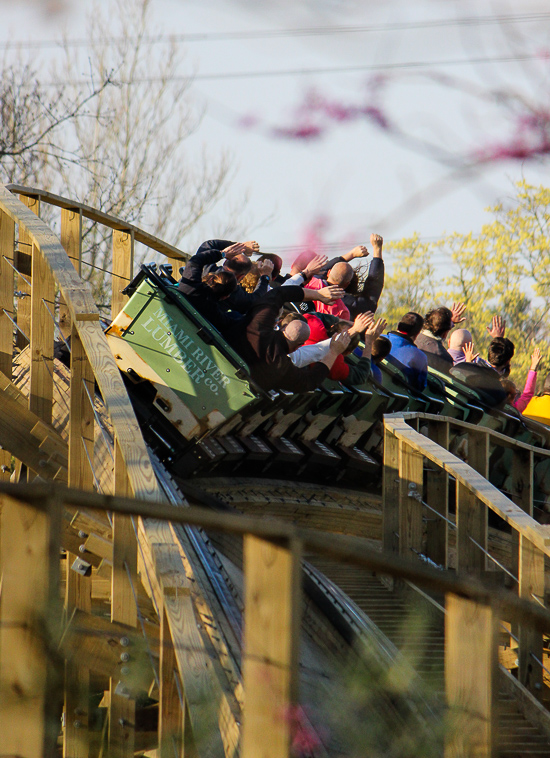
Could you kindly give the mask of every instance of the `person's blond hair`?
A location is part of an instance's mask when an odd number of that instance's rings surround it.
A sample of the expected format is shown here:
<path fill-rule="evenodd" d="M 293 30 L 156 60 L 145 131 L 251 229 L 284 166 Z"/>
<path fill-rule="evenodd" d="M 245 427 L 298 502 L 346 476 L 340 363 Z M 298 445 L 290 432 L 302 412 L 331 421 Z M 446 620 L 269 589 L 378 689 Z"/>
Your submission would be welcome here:
<path fill-rule="evenodd" d="M 239 283 L 242 288 L 248 293 L 253 293 L 257 287 L 260 277 L 257 264 L 256 262 L 252 262 L 252 266 L 250 271 L 241 279 Z"/>

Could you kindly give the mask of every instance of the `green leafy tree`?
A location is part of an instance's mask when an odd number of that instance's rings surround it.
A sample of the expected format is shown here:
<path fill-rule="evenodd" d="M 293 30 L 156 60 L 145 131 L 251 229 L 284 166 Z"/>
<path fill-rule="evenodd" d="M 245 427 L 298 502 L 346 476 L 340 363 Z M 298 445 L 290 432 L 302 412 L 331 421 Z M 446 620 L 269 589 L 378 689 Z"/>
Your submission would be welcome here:
<path fill-rule="evenodd" d="M 477 350 L 485 357 L 491 338 L 487 330 L 494 315 L 501 315 L 506 319 L 507 327 L 506 335 L 515 343 L 516 351 L 512 367 L 512 377 L 519 386 L 524 381 L 535 345 L 541 349 L 544 361 L 539 372 L 542 378 L 550 365 L 550 216 L 550 189 L 521 181 L 516 184 L 516 195 L 507 208 L 504 203 L 488 209 L 493 221 L 482 227 L 479 233 L 450 234 L 434 242 L 422 244 L 417 236 L 390 245 L 388 259 L 393 261 L 380 308 L 392 327 L 404 311 L 413 310 L 425 315 L 431 308 L 459 301 L 467 304 L 467 319 L 464 324 L 472 333 Z M 433 261 L 436 256 L 452 260 L 451 275 L 437 278 Z"/>

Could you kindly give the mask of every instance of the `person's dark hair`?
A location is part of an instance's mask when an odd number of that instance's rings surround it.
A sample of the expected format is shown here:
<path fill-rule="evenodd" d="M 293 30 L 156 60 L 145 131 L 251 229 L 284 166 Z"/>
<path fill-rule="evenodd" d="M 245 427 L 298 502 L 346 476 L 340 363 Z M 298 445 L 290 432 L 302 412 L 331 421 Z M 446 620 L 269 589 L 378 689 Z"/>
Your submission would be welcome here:
<path fill-rule="evenodd" d="M 287 313 L 280 321 L 278 326 L 282 329 L 287 325 L 293 321 L 298 320 L 308 323 L 306 318 L 303 315 L 296 312 Z"/>
<path fill-rule="evenodd" d="M 515 352 L 515 347 L 513 342 L 507 338 L 501 337 L 496 337 L 491 342 L 488 349 L 488 361 L 493 367 L 499 369 L 503 368 L 509 364 Z"/>
<path fill-rule="evenodd" d="M 514 382 L 506 378 L 501 378 L 500 381 L 501 384 L 506 393 L 507 393 L 509 402 L 512 404 L 517 394 L 517 387 Z"/>
<path fill-rule="evenodd" d="M 371 357 L 374 362 L 378 364 L 380 362 L 391 352 L 391 341 L 387 337 L 383 336 L 379 336 L 374 342 L 372 346 L 372 350 Z"/>
<path fill-rule="evenodd" d="M 360 282 L 358 273 L 355 269 L 350 283 L 346 289 L 346 293 L 352 295 L 356 296 L 359 294 Z"/>
<path fill-rule="evenodd" d="M 207 274 L 202 278 L 202 282 L 210 289 L 215 299 L 220 300 L 232 294 L 237 289 L 237 281 L 235 275 L 231 272 L 221 270 L 223 271 L 212 272 Z"/>
<path fill-rule="evenodd" d="M 432 310 L 425 316 L 424 327 L 430 331 L 435 336 L 440 337 L 452 329 L 453 325 L 452 317 L 452 313 L 450 309 L 446 307 L 442 307 Z"/>
<path fill-rule="evenodd" d="M 542 389 L 542 394 L 550 394 L 550 372 L 545 378 Z"/>
<path fill-rule="evenodd" d="M 424 324 L 424 318 L 418 314 L 413 312 L 410 312 L 404 315 L 397 326 L 397 331 L 407 334 L 411 338 L 418 336 L 422 329 Z"/>
<path fill-rule="evenodd" d="M 252 262 L 248 256 L 242 254 L 226 260 L 225 263 L 225 269 L 235 274 L 235 276 L 240 276 L 249 273 L 252 267 Z"/>

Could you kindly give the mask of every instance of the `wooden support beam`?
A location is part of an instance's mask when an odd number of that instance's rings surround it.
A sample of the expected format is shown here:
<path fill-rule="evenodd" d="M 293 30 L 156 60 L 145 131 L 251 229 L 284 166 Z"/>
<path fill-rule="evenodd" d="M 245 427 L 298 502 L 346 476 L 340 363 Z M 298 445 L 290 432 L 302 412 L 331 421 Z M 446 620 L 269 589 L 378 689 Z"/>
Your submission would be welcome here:
<path fill-rule="evenodd" d="M 496 681 L 498 666 L 497 629 L 498 621 L 491 607 L 481 605 L 464 598 L 447 593 L 446 599 L 445 634 L 445 690 L 450 711 L 446 735 L 445 758 L 457 758 L 464 756 L 474 756 L 478 758 L 490 758 L 494 755 L 496 703 L 498 693 Z"/>
<path fill-rule="evenodd" d="M 183 698 L 183 685 L 177 667 L 177 663 L 166 610 L 163 604 L 161 619 L 161 632 L 159 678 L 160 683 L 159 694 L 159 742 L 160 758 L 174 758 L 183 757 L 183 732 L 185 716 L 185 702 Z M 180 695 L 183 701 L 180 701 Z"/>
<path fill-rule="evenodd" d="M 59 576 L 59 531 L 61 510 L 53 500 L 46 502 L 40 510 L 2 494 L 0 498 L 0 544 L 2 592 L 0 602 L 0 667 L 2 688 L 0 714 L 0 734 L 2 754 L 27 758 L 53 755 L 59 726 L 59 716 L 62 697 L 62 675 L 55 663 L 55 652 L 60 637 Z"/>
<path fill-rule="evenodd" d="M 411 558 L 415 555 L 415 551 L 422 552 L 423 525 L 422 518 L 423 514 L 421 501 L 423 490 L 423 455 L 403 441 L 399 441 L 399 551 L 401 555 Z"/>
<path fill-rule="evenodd" d="M 92 397 L 94 393 L 94 380 L 91 368 L 77 332 L 73 327 L 71 337 L 71 391 L 70 395 L 68 469 L 69 486 L 88 491 L 93 490 L 93 477 L 86 451 L 93 463 L 94 439 L 94 415 L 85 389 L 86 385 Z M 66 664 L 65 675 L 66 679 L 64 712 L 65 716 L 65 727 L 63 735 L 63 758 L 89 758 L 89 688 L 90 674 L 84 656 L 73 656 Z M 86 560 L 92 557 L 89 553 L 85 554 L 68 552 L 65 591 L 65 617 L 72 620 L 75 610 L 91 613 L 92 576 L 84 576 L 71 569 L 77 557 Z"/>
<path fill-rule="evenodd" d="M 384 434 L 383 490 L 382 508 L 383 522 L 383 551 L 391 553 L 399 553 L 399 446 L 398 439 L 389 430 L 385 429 Z"/>
<path fill-rule="evenodd" d="M 13 325 L 6 313 L 13 319 L 15 318 L 14 307 L 14 272 L 10 263 L 14 265 L 15 231 L 15 225 L 13 221 L 7 214 L 0 210 L 0 371 L 11 379 L 12 372 L 12 361 L 14 337 L 13 333 L 14 329 Z"/>
<path fill-rule="evenodd" d="M 35 413 L 45 422 L 51 425 L 52 417 L 53 391 L 53 353 L 54 331 L 55 326 L 51 316 L 55 310 L 54 300 L 55 296 L 54 280 L 51 272 L 39 250 L 33 245 L 32 266 L 32 277 L 30 343 L 31 356 L 30 373 L 29 410 Z"/>
<path fill-rule="evenodd" d="M 134 249 L 134 236 L 132 231 L 123 231 L 114 229 L 113 232 L 113 242 L 112 285 L 111 318 L 115 318 L 128 300 L 127 296 L 123 295 L 122 291 L 129 283 L 133 277 Z"/>
<path fill-rule="evenodd" d="M 0 446 L 9 451 L 29 468 L 37 472 L 45 479 L 56 479 L 60 481 L 67 481 L 67 444 L 55 430 L 27 408 L 27 400 L 21 392 L 7 377 L 0 373 L 0 401 L 2 405 L 2 414 L 0 414 Z"/>
<path fill-rule="evenodd" d="M 533 486 L 534 464 L 534 455 L 533 450 L 514 449 L 512 453 L 512 470 L 511 499 L 527 513 L 533 517 Z"/>
<path fill-rule="evenodd" d="M 475 431 L 469 430 L 468 435 L 468 464 L 485 478 L 488 479 L 489 475 L 489 449 L 490 437 L 488 431 L 477 430 Z"/>
<path fill-rule="evenodd" d="M 137 623 L 137 604 L 133 594 L 132 585 L 137 593 L 137 541 L 131 517 L 113 513 L 113 564 L 111 586 L 111 620 L 135 627 Z M 130 697 L 130 693 L 121 674 L 120 678 L 110 678 L 109 730 L 109 746 L 111 758 L 133 758 L 135 734 L 135 700 Z M 115 439 L 115 494 L 130 495 L 127 469 L 118 443 Z"/>
<path fill-rule="evenodd" d="M 456 571 L 462 574 L 472 574 L 480 576 L 484 573 L 486 565 L 486 556 L 478 545 L 487 551 L 488 521 L 486 505 L 480 501 L 475 493 L 470 490 L 461 482 L 457 480 L 456 487 L 456 520 L 457 530 L 456 553 Z M 471 540 L 475 540 L 476 544 Z"/>
<path fill-rule="evenodd" d="M 14 265 L 20 275 L 16 275 L 16 289 L 21 295 L 17 301 L 17 323 L 26 337 L 30 338 L 31 316 L 31 285 L 27 282 L 32 281 L 32 238 L 25 227 L 19 223 L 18 243 L 14 258 Z M 40 211 L 40 203 L 39 198 L 20 195 L 19 200 L 39 217 Z M 28 341 L 21 332 L 17 331 L 15 342 L 16 346 L 21 349 L 27 345 Z"/>
<path fill-rule="evenodd" d="M 540 632 L 533 630 L 531 626 L 523 623 L 519 625 L 518 633 L 519 641 L 519 681 L 538 698 L 542 697 L 543 671 L 541 666 L 535 659 L 542 662 L 543 650 L 543 638 Z M 519 596 L 528 600 L 544 604 L 545 585 L 544 570 L 544 554 L 527 539 L 520 535 L 519 542 L 519 564 L 518 568 L 519 590 Z"/>
<path fill-rule="evenodd" d="M 80 209 L 73 209 L 61 208 L 61 229 L 60 240 L 62 245 L 69 257 L 78 274 L 81 275 L 82 231 L 82 214 Z M 64 296 L 60 296 L 59 313 L 59 324 L 64 337 L 66 338 L 71 335 L 72 323 L 70 311 L 63 297 Z"/>
<path fill-rule="evenodd" d="M 426 552 L 429 558 L 439 565 L 448 568 L 448 524 L 444 519 L 448 519 L 449 513 L 448 501 L 449 477 L 445 470 L 430 462 L 427 474 L 427 485 L 426 502 L 442 517 L 438 516 L 431 511 L 427 514 L 427 537 Z M 433 421 L 428 421 L 428 436 L 434 442 L 447 450 L 449 445 L 449 422 Z"/>
<path fill-rule="evenodd" d="M 11 379 L 14 341 L 14 328 L 11 319 L 15 319 L 14 302 L 14 272 L 12 267 L 14 263 L 15 237 L 15 223 L 7 214 L 0 210 L 0 372 Z M 0 480 L 8 481 L 10 476 L 11 455 L 9 451 L 0 450 Z"/>
<path fill-rule="evenodd" d="M 289 758 L 291 739 L 291 709 L 297 702 L 298 650 L 300 622 L 300 547 L 296 544 L 278 545 L 247 534 L 244 540 L 245 605 L 243 667 L 243 677 L 246 702 L 243 729 L 242 758 Z"/>

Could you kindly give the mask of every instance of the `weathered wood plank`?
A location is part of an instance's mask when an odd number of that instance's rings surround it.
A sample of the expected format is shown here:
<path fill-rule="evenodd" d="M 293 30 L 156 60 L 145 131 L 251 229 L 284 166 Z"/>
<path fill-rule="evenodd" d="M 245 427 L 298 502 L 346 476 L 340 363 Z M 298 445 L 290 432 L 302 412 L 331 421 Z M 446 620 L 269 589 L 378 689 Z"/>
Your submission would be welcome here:
<path fill-rule="evenodd" d="M 418 451 L 411 448 L 408 443 L 400 440 L 399 445 L 399 551 L 401 555 L 412 558 L 416 551 L 422 552 L 422 538 L 423 534 L 422 507 L 421 499 L 423 491 L 423 457 Z"/>
<path fill-rule="evenodd" d="M 243 730 L 242 758 L 288 758 L 290 754 L 291 722 L 286 716 L 297 701 L 297 675 L 300 611 L 300 555 L 298 546 L 279 546 L 250 535 L 244 537 L 245 597 L 245 616 L 243 662 L 243 674 L 246 703 Z"/>
<path fill-rule="evenodd" d="M 445 634 L 445 687 L 448 704 L 450 708 L 449 725 L 446 735 L 445 758 L 456 758 L 464 756 L 475 756 L 479 758 L 492 758 L 495 739 L 495 710 L 497 695 L 496 679 L 498 667 L 497 644 L 497 620 L 491 607 L 479 605 L 467 599 L 447 594 L 446 599 Z"/>
<path fill-rule="evenodd" d="M 69 486 L 89 491 L 93 490 L 93 476 L 86 456 L 85 448 L 93 462 L 94 436 L 94 417 L 85 389 L 86 384 L 92 396 L 94 392 L 93 374 L 77 332 L 73 327 L 71 337 L 71 384 L 69 416 L 68 473 Z M 64 712 L 65 716 L 65 727 L 63 735 L 63 758 L 88 758 L 90 748 L 89 729 L 89 691 L 90 675 L 83 656 L 75 656 L 72 660 L 66 661 L 65 675 L 66 679 Z M 83 554 L 79 552 L 67 552 L 67 567 L 65 587 L 65 610 L 67 618 L 72 618 L 76 609 L 90 614 L 92 606 L 92 578 L 84 576 L 71 569 L 77 556 L 97 566 L 99 560 L 90 553 Z M 76 712 L 79 718 L 73 717 Z"/>
<path fill-rule="evenodd" d="M 480 576 L 485 570 L 487 558 L 480 547 L 487 551 L 488 520 L 486 507 L 473 492 L 457 481 L 456 490 L 456 521 L 457 531 L 456 554 L 456 568 L 457 572 L 476 575 Z M 476 544 L 471 540 L 475 540 Z"/>
<path fill-rule="evenodd" d="M 61 208 L 61 229 L 60 238 L 61 244 L 67 253 L 71 262 L 79 276 L 81 275 L 82 233 L 82 215 L 80 211 L 71 209 Z M 59 306 L 59 324 L 63 335 L 66 339 L 71 333 L 72 325 L 70 310 L 61 294 Z"/>
<path fill-rule="evenodd" d="M 16 277 L 16 288 L 19 294 L 17 302 L 17 323 L 21 330 L 16 333 L 15 345 L 21 349 L 27 345 L 30 335 L 31 313 L 31 287 L 29 283 L 32 279 L 32 250 L 33 240 L 24 225 L 19 224 L 18 235 L 18 242 L 14 257 L 14 266 L 19 273 Z M 35 197 L 22 196 L 18 199 L 33 214 L 39 215 L 40 209 L 39 200 Z"/>
<path fill-rule="evenodd" d="M 449 479 L 447 472 L 433 463 L 427 474 L 427 483 L 426 501 L 441 517 L 430 511 L 428 515 L 426 543 L 426 552 L 429 558 L 439 565 L 448 567 L 448 525 L 445 520 L 449 517 L 448 498 Z M 449 422 L 428 422 L 429 436 L 435 443 L 447 450 L 449 444 Z"/>
<path fill-rule="evenodd" d="M 161 620 L 161 636 L 159 678 L 160 682 L 159 697 L 159 742 L 160 758 L 178 758 L 182 753 L 182 741 L 185 713 L 185 702 L 180 703 L 176 679 L 179 675 L 174 648 L 166 612 L 163 605 Z M 183 687 L 180 683 L 180 688 L 183 692 Z"/>
<path fill-rule="evenodd" d="M 49 479 L 67 480 L 67 444 L 54 429 L 45 424 L 37 415 L 26 408 L 26 399 L 14 384 L 2 374 L 0 378 L 0 396 L 2 403 L 2 414 L 0 414 L 0 445 L 10 452 L 30 469 L 39 473 L 41 477 Z M 54 450 L 48 448 L 47 440 L 51 440 Z"/>
<path fill-rule="evenodd" d="M 32 266 L 31 321 L 30 326 L 30 349 L 31 355 L 30 370 L 29 409 L 36 414 L 47 423 L 51 425 L 52 419 L 53 389 L 53 361 L 54 323 L 48 310 L 53 314 L 55 310 L 54 300 L 55 296 L 54 279 L 39 250 L 33 245 Z"/>
<path fill-rule="evenodd" d="M 60 677 L 61 673 L 53 664 L 49 648 L 57 645 L 61 615 L 58 598 L 59 590 L 59 541 L 60 509 L 52 506 L 41 511 L 2 494 L 0 498 L 0 554 L 2 561 L 2 591 L 0 603 L 0 666 L 3 692 L 0 713 L 0 730 L 3 754 L 29 758 L 54 754 L 59 715 L 58 708 L 62 684 Z"/>
<path fill-rule="evenodd" d="M 399 441 L 389 430 L 385 429 L 384 434 L 383 492 L 382 514 L 383 518 L 383 549 L 388 552 L 398 554 L 399 548 Z"/>
<path fill-rule="evenodd" d="M 131 231 L 125 231 L 113 230 L 112 251 L 112 287 L 111 310 L 111 318 L 114 319 L 123 308 L 128 299 L 127 296 L 123 295 L 122 291 L 129 283 L 133 277 L 134 251 L 134 239 Z"/>
<path fill-rule="evenodd" d="M 12 374 L 13 336 L 14 327 L 6 313 L 15 319 L 14 306 L 14 272 L 10 264 L 14 265 L 15 233 L 15 225 L 13 220 L 0 209 L 0 371 L 10 378 Z"/>
<path fill-rule="evenodd" d="M 135 497 L 142 497 L 157 500 L 160 496 L 158 486 L 139 426 L 122 381 L 118 367 L 99 324 L 92 322 L 79 322 L 77 329 L 92 368 L 104 401 L 108 409 L 114 430 L 126 468 L 132 491 Z"/>
<path fill-rule="evenodd" d="M 540 665 L 535 661 L 534 656 L 539 662 L 543 660 L 543 636 L 527 624 L 520 624 L 518 632 L 519 642 L 519 680 L 535 697 L 542 698 L 543 671 Z M 519 564 L 518 568 L 519 590 L 520 597 L 544 604 L 545 589 L 544 570 L 544 554 L 525 538 L 520 535 L 519 544 Z"/>
<path fill-rule="evenodd" d="M 15 281 L 13 268 L 15 251 L 15 224 L 10 217 L 0 210 L 0 372 L 4 374 L 11 379 L 13 350 L 14 345 L 13 324 L 7 314 L 15 320 L 14 301 L 14 285 Z M 0 480 L 9 481 L 10 473 L 11 455 L 8 451 L 0 450 Z"/>
<path fill-rule="evenodd" d="M 111 620 L 135 627 L 137 623 L 137 605 L 134 593 L 137 583 L 137 540 L 131 516 L 113 514 L 113 547 L 111 589 Z M 124 686 L 124 676 L 110 679 L 109 732 L 109 747 L 114 758 L 131 758 L 134 752 L 135 730 L 135 701 L 130 697 L 118 693 L 116 689 Z M 127 473 L 119 442 L 115 441 L 114 455 L 115 459 L 115 494 L 124 496 L 129 494 L 129 485 Z"/>

